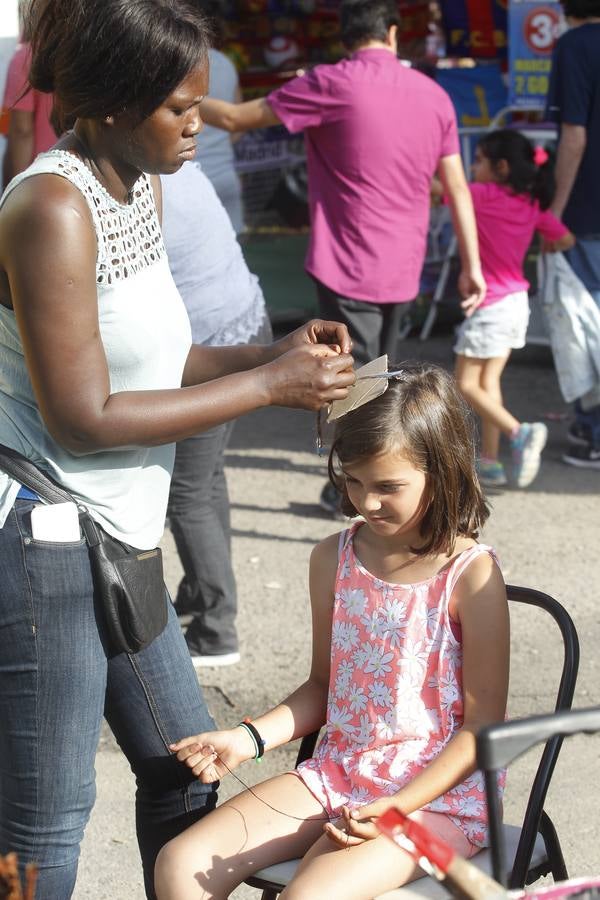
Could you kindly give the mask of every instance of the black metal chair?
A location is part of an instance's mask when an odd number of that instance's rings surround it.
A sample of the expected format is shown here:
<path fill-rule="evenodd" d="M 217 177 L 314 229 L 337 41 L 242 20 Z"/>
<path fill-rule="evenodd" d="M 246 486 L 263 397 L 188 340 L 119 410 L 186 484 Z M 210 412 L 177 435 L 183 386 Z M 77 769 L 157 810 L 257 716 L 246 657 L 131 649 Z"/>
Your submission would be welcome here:
<path fill-rule="evenodd" d="M 540 724 L 540 736 L 531 742 L 531 746 L 545 740 L 545 746 L 536 771 L 523 821 L 520 826 L 501 824 L 501 812 L 496 790 L 496 772 L 517 757 L 526 747 L 510 756 L 508 748 L 520 746 L 517 735 L 526 733 L 525 720 L 516 720 L 484 729 L 478 741 L 478 759 L 486 778 L 486 789 L 492 800 L 490 811 L 490 828 L 491 848 L 478 853 L 471 862 L 511 888 L 522 887 L 549 873 L 556 881 L 568 878 L 562 851 L 555 829 L 543 806 L 562 743 L 562 733 L 545 732 Z M 523 604 L 539 608 L 549 615 L 559 629 L 563 645 L 562 669 L 556 697 L 554 715 L 534 717 L 534 721 L 552 720 L 559 713 L 570 709 L 574 693 L 579 663 L 579 641 L 573 621 L 562 605 L 550 595 L 533 589 L 507 585 L 509 604 Z M 247 879 L 246 884 L 262 890 L 262 900 L 274 900 L 293 876 L 299 861 L 295 859 L 263 868 Z M 448 897 L 445 888 L 433 879 L 422 878 L 405 887 L 381 895 L 377 900 L 420 900 Z M 298 763 L 312 756 L 319 734 L 314 732 L 302 740 L 297 759 Z M 503 729 L 515 730 L 515 740 L 502 740 Z"/>

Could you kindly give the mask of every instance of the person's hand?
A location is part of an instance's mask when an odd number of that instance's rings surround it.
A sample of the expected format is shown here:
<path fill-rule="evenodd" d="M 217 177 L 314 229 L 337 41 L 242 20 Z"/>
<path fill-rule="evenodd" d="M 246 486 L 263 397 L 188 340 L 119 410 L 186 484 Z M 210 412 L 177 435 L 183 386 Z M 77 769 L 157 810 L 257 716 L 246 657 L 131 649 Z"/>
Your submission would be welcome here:
<path fill-rule="evenodd" d="M 462 270 L 458 279 L 458 286 L 459 292 L 463 299 L 461 303 L 461 307 L 464 313 L 467 318 L 471 316 L 484 300 L 486 292 L 486 285 L 482 274 L 480 270 L 472 271 Z"/>
<path fill-rule="evenodd" d="M 351 352 L 352 343 L 346 326 L 338 322 L 328 321 L 320 319 L 314 319 L 297 329 L 278 341 L 277 345 L 282 353 L 299 346 L 322 344 L 329 345 L 332 349 L 336 349 L 343 354 L 347 354 Z"/>
<path fill-rule="evenodd" d="M 316 343 L 303 343 L 262 368 L 271 404 L 311 410 L 318 410 L 332 401 L 345 398 L 348 393 L 348 389 L 355 381 L 352 356 L 324 344 Z"/>
<path fill-rule="evenodd" d="M 342 814 L 340 818 L 325 825 L 324 830 L 330 839 L 343 848 L 356 845 L 368 840 L 376 839 L 381 833 L 375 824 L 375 820 L 389 809 L 397 805 L 396 798 L 391 797 L 378 800 L 370 804 L 365 805 L 358 809 L 349 810 L 345 805 L 342 809 Z"/>
<path fill-rule="evenodd" d="M 170 745 L 169 749 L 177 755 L 177 759 L 188 767 L 202 783 L 211 783 L 221 779 L 243 762 L 254 757 L 255 749 L 250 736 L 245 729 L 240 727 L 228 730 L 209 732 L 187 737 Z"/>
<path fill-rule="evenodd" d="M 571 233 L 569 233 L 553 241 L 542 237 L 540 249 L 543 254 L 550 253 L 564 252 L 574 246 L 576 239 Z"/>

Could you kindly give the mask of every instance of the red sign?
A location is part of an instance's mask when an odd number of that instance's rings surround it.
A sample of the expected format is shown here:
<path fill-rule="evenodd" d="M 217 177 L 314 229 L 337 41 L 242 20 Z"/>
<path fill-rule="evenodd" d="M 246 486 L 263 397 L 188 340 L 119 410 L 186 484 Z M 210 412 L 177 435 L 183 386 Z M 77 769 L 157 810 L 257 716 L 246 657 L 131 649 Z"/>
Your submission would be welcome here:
<path fill-rule="evenodd" d="M 551 53 L 557 39 L 560 21 L 559 13 L 555 8 L 547 7 L 540 7 L 531 11 L 526 17 L 523 28 L 524 37 L 529 48 L 535 53 L 547 54 Z"/>

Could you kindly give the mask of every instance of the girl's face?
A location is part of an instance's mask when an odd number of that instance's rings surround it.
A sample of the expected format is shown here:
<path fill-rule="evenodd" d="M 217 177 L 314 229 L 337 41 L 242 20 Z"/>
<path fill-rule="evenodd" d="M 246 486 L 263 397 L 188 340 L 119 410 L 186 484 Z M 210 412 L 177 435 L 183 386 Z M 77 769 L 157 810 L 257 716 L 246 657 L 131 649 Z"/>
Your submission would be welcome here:
<path fill-rule="evenodd" d="M 194 159 L 196 147 L 195 137 L 201 130 L 200 104 L 208 90 L 208 65 L 202 65 L 193 70 L 152 114 L 138 124 L 132 126 L 127 113 L 115 118 L 115 128 L 120 134 L 123 156 L 129 164 L 150 174 L 168 174 L 176 172 L 186 160 Z"/>
<path fill-rule="evenodd" d="M 400 537 L 403 544 L 417 545 L 421 536 L 419 527 L 428 506 L 427 475 L 400 453 L 385 452 L 362 461 L 342 465 L 348 495 L 355 508 L 365 519 L 370 529 L 376 534 L 387 537 Z"/>
<path fill-rule="evenodd" d="M 476 146 L 475 155 L 471 168 L 473 178 L 475 182 L 484 183 L 497 182 L 498 179 L 491 162 L 484 154 L 479 146 Z"/>

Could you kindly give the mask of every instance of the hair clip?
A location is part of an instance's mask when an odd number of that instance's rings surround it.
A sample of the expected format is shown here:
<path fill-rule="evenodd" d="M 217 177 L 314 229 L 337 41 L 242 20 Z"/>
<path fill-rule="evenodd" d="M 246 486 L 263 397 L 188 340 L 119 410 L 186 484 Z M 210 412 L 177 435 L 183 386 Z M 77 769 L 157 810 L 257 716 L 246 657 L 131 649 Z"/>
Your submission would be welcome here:
<path fill-rule="evenodd" d="M 549 158 L 549 154 L 542 146 L 538 145 L 534 149 L 533 158 L 534 164 L 539 167 L 543 165 L 547 162 Z"/>
<path fill-rule="evenodd" d="M 349 390 L 347 397 L 342 400 L 333 401 L 328 408 L 327 422 L 333 421 L 354 410 L 381 395 L 387 390 L 391 379 L 400 379 L 403 373 L 403 369 L 388 371 L 388 356 L 384 355 L 368 363 L 357 370 L 355 383 Z"/>

